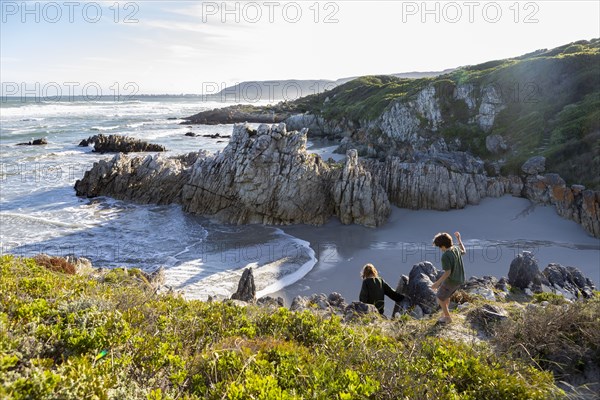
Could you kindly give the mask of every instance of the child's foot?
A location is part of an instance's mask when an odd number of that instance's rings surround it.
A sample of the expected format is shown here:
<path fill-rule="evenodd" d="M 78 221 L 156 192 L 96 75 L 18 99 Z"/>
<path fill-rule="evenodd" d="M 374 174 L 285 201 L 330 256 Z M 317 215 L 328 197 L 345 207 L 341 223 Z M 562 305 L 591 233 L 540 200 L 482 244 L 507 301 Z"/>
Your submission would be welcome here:
<path fill-rule="evenodd" d="M 438 319 L 438 322 L 441 323 L 446 324 L 452 322 L 452 321 L 451 317 L 442 317 Z"/>

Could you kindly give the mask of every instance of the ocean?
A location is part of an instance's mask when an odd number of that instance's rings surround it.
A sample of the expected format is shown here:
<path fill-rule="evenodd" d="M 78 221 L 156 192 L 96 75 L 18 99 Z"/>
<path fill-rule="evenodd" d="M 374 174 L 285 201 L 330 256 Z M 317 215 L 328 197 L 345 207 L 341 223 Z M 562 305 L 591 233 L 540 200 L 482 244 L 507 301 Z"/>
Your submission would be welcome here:
<path fill-rule="evenodd" d="M 210 218 L 184 213 L 178 205 L 140 205 L 104 197 L 91 199 L 76 197 L 73 186 L 96 161 L 114 156 L 92 153 L 92 147 L 78 147 L 80 141 L 98 133 L 125 135 L 164 145 L 171 156 L 201 149 L 216 153 L 226 146 L 227 140 L 201 137 L 210 134 L 231 135 L 232 125 L 182 125 L 179 118 L 229 104 L 203 101 L 200 97 L 145 96 L 123 102 L 112 99 L 63 101 L 25 102 L 16 99 L 0 101 L 0 253 L 27 256 L 43 253 L 55 256 L 72 255 L 89 258 L 95 267 L 137 267 L 149 272 L 164 266 L 166 284 L 191 299 L 224 298 L 234 292 L 243 269 L 248 266 L 255 267 L 255 279 L 259 296 L 271 293 L 281 295 L 289 302 L 294 295 L 337 291 L 350 300 L 357 299 L 360 282 L 358 275 L 365 262 L 374 262 L 387 281 L 394 284 L 401 274 L 407 274 L 414 263 L 428 259 L 439 267 L 439 252 L 430 245 L 435 232 L 461 230 L 471 256 L 467 262 L 470 275 L 506 276 L 513 257 L 523 250 L 534 251 L 542 269 L 551 262 L 577 266 L 598 285 L 600 281 L 600 240 L 591 237 L 576 223 L 560 218 L 551 207 L 530 207 L 528 200 L 515 198 L 485 199 L 480 205 L 450 212 L 401 210 L 394 207 L 389 223 L 378 229 L 342 225 L 334 219 L 322 227 L 299 226 L 277 227 L 258 225 L 235 226 L 221 223 Z M 309 151 L 329 157 L 333 148 L 322 143 L 309 143 Z M 46 138 L 49 144 L 40 146 L 15 146 L 37 138 Z M 184 136 L 190 130 L 200 137 Z"/>
<path fill-rule="evenodd" d="M 1 252 L 24 256 L 44 253 L 55 256 L 72 255 L 89 258 L 95 267 L 137 267 L 150 272 L 162 266 L 166 271 L 166 284 L 185 293 L 188 298 L 205 299 L 209 296 L 225 297 L 235 290 L 241 272 L 247 266 L 258 268 L 257 288 L 261 295 L 280 289 L 302 278 L 316 263 L 315 254 L 307 242 L 288 235 L 278 228 L 259 225 L 235 226 L 220 223 L 207 218 L 184 213 L 178 205 L 140 205 L 104 197 L 89 199 L 75 196 L 74 185 L 97 160 L 113 158 L 113 154 L 95 154 L 92 147 L 78 147 L 80 140 L 99 133 L 125 135 L 164 145 L 171 156 L 201 149 L 216 152 L 224 148 L 228 141 L 201 137 L 208 134 L 231 135 L 232 125 L 198 126 L 181 125 L 178 118 L 229 104 L 203 101 L 198 97 L 145 96 L 133 100 L 121 101 L 106 99 L 95 101 L 24 102 L 19 99 L 4 99 L 0 104 L 0 230 Z M 40 146 L 15 146 L 36 138 L 46 138 L 49 144 Z M 196 132 L 200 137 L 186 137 L 185 132 Z"/>

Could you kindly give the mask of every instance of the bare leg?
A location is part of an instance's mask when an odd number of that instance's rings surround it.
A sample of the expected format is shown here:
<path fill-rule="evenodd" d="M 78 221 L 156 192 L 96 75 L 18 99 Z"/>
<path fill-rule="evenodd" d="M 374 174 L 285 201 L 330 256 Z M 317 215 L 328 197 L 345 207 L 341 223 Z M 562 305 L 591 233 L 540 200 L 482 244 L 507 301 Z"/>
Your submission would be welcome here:
<path fill-rule="evenodd" d="M 442 309 L 443 317 L 447 322 L 451 322 L 452 319 L 451 318 L 448 308 L 450 299 L 449 298 L 445 300 L 443 300 L 437 299 L 438 303 Z"/>

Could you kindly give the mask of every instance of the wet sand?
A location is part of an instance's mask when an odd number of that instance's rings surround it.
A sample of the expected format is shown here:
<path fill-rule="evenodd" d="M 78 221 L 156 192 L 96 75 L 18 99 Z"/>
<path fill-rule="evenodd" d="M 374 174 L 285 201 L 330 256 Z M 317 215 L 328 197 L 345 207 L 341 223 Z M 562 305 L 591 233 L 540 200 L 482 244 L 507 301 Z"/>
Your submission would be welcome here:
<path fill-rule="evenodd" d="M 427 260 L 440 269 L 441 252 L 431 244 L 433 236 L 439 231 L 460 231 L 468 253 L 465 257 L 466 276 L 507 276 L 510 264 L 516 254 L 526 250 L 534 253 L 541 270 L 552 262 L 579 267 L 598 287 L 600 283 L 600 240 L 591 237 L 575 222 L 560 218 L 552 207 L 534 206 L 526 199 L 505 196 L 497 199 L 484 199 L 479 205 L 451 211 L 409 210 L 394 207 L 389 221 L 382 227 L 375 229 L 352 225 L 347 227 L 335 219 L 320 227 L 301 225 L 286 227 L 282 229 L 288 234 L 309 242 L 319 261 L 303 279 L 273 294 L 284 297 L 287 306 L 296 295 L 338 292 L 349 302 L 358 300 L 361 282 L 359 274 L 363 265 L 368 262 L 373 263 L 387 282 L 394 288 L 402 274 L 407 275 L 415 263 Z M 386 299 L 386 314 L 390 315 L 393 305 L 392 300 Z"/>

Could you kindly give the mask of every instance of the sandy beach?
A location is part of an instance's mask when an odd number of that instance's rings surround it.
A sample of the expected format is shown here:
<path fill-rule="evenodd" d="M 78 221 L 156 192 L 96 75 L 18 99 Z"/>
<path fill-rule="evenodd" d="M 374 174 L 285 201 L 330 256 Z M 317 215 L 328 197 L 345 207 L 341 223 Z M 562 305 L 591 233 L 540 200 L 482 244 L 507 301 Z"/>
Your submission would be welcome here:
<path fill-rule="evenodd" d="M 388 223 L 376 230 L 359 226 L 345 226 L 334 220 L 320 227 L 298 225 L 283 228 L 285 232 L 300 239 L 308 241 L 317 254 L 318 261 L 314 268 L 301 280 L 273 294 L 283 297 L 289 306 L 295 296 L 322 293 L 340 292 L 348 302 L 357 301 L 361 283 L 359 273 L 364 263 L 371 262 L 377 267 L 381 275 L 393 288 L 402 274 L 407 275 L 414 264 L 426 260 L 441 268 L 439 250 L 431 245 L 432 237 L 439 231 L 460 231 L 468 253 L 465 257 L 466 277 L 490 275 L 498 277 L 507 276 L 510 264 L 515 255 L 523 251 L 533 251 L 541 269 L 551 262 L 578 267 L 599 286 L 600 282 L 600 240 L 590 237 L 577 223 L 561 218 L 552 207 L 534 206 L 526 199 L 505 196 L 497 199 L 484 199 L 479 205 L 451 211 L 409 210 L 394 207 Z M 386 299 L 386 314 L 390 315 L 393 305 L 392 300 Z"/>

